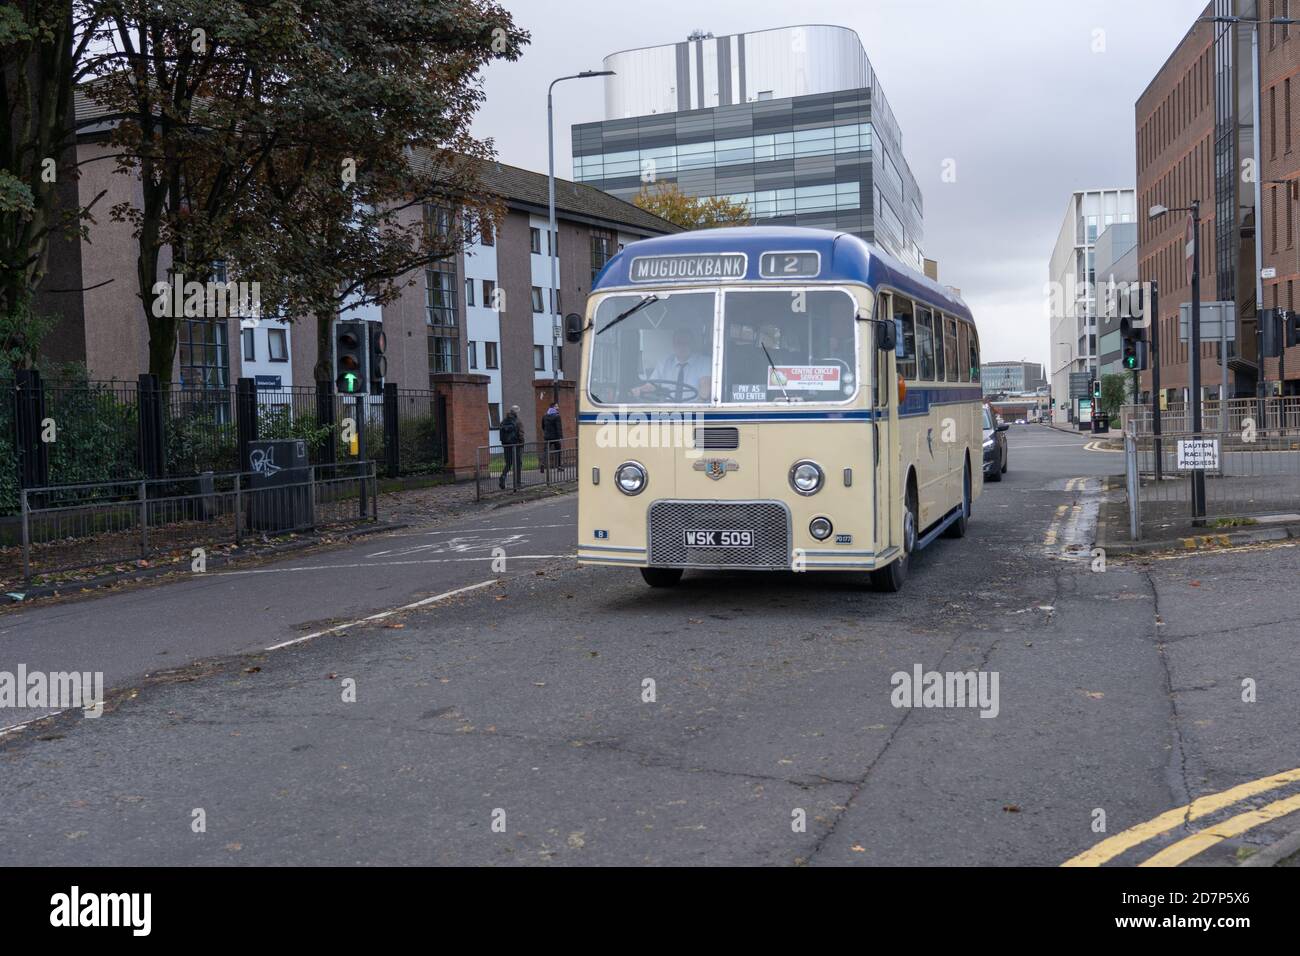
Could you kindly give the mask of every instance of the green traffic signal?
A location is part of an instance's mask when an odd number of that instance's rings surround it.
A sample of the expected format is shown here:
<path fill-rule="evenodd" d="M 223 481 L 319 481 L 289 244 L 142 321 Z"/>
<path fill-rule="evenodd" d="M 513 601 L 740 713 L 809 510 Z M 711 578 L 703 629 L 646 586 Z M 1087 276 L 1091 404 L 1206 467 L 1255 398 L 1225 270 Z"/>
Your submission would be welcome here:
<path fill-rule="evenodd" d="M 357 391 L 358 377 L 354 372 L 348 372 L 341 376 L 344 384 L 343 391 L 347 393 L 353 393 Z"/>

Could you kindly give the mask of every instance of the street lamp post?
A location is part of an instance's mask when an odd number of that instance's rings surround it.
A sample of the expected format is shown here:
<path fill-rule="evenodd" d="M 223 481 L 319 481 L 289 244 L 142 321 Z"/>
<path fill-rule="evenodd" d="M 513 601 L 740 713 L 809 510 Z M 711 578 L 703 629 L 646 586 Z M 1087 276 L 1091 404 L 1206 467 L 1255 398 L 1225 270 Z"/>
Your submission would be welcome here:
<path fill-rule="evenodd" d="M 1197 438 L 1201 438 L 1202 424 L 1201 394 L 1200 317 L 1201 300 L 1200 293 L 1200 199 L 1193 199 L 1188 207 L 1169 208 L 1158 204 L 1150 207 L 1148 215 L 1150 220 L 1155 220 L 1169 212 L 1188 212 L 1191 219 L 1192 243 L 1191 308 L 1189 338 L 1189 400 L 1191 407 L 1191 433 Z M 1192 515 L 1194 525 L 1204 524 L 1205 508 L 1204 469 L 1196 468 L 1192 475 Z"/>
<path fill-rule="evenodd" d="M 562 373 L 560 358 L 561 350 L 561 337 L 559 321 L 558 236 L 556 219 L 553 130 L 553 87 L 560 82 L 573 79 L 615 75 L 615 71 L 605 70 L 601 71 L 584 71 L 574 75 L 557 78 L 549 84 L 547 96 L 548 171 L 548 248 L 550 263 L 550 276 L 553 352 L 555 359 L 553 397 L 558 403 L 558 383 Z"/>

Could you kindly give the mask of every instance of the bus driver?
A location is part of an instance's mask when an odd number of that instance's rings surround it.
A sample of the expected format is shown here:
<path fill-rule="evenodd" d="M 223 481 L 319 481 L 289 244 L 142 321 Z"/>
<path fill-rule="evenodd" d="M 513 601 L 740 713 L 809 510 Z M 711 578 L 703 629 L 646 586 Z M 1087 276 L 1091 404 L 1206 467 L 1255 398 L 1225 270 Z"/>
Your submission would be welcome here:
<path fill-rule="evenodd" d="M 711 359 L 694 350 L 694 336 L 688 328 L 676 328 L 673 333 L 672 340 L 673 350 L 655 368 L 647 381 L 632 390 L 632 394 L 639 397 L 649 396 L 654 400 L 677 403 L 688 402 L 708 402 L 711 394 Z"/>

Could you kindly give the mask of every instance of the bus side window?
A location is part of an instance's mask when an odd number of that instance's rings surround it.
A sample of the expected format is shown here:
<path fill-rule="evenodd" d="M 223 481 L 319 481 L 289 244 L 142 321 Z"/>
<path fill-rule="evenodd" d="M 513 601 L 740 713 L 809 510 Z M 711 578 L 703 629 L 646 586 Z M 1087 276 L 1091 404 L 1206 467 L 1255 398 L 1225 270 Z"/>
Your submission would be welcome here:
<path fill-rule="evenodd" d="M 932 322 L 934 337 L 935 367 L 935 380 L 941 382 L 945 381 L 946 375 L 945 371 L 944 318 L 940 312 L 934 311 L 932 315 Z"/>
<path fill-rule="evenodd" d="M 968 360 L 970 354 L 969 339 L 969 328 L 967 323 L 963 321 L 958 323 L 959 328 L 958 349 L 959 361 L 961 365 L 959 381 L 964 382 L 970 382 L 971 376 Z"/>
<path fill-rule="evenodd" d="M 971 382 L 978 382 L 981 380 L 980 363 L 980 355 L 978 335 L 977 329 L 973 326 L 970 327 L 970 348 L 969 355 Z"/>
<path fill-rule="evenodd" d="M 918 309 L 916 326 L 917 344 L 917 350 L 919 362 L 919 370 L 918 379 L 922 381 L 933 381 L 935 377 L 935 360 L 934 337 L 931 312 L 927 309 Z"/>
<path fill-rule="evenodd" d="M 945 315 L 943 319 L 944 331 L 944 342 L 946 378 L 947 382 L 958 382 L 958 366 L 960 362 L 960 357 L 957 328 L 957 320 L 950 316 Z"/>
<path fill-rule="evenodd" d="M 912 302 L 907 299 L 896 295 L 891 296 L 895 321 L 897 328 L 897 339 L 899 350 L 897 361 L 897 375 L 906 380 L 914 380 L 916 376 L 916 337 Z"/>

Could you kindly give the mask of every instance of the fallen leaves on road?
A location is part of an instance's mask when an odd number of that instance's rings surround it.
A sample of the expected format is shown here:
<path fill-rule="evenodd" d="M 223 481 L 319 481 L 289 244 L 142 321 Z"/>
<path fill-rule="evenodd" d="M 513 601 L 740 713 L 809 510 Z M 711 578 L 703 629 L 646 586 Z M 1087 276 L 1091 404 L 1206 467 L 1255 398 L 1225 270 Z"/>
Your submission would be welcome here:
<path fill-rule="evenodd" d="M 1009 804 L 1002 807 L 1003 812 L 1012 813 L 1020 813 L 1021 809 L 1019 805 Z"/>
<path fill-rule="evenodd" d="M 859 853 L 866 852 L 866 848 L 856 843 L 851 847 L 851 851 Z"/>

